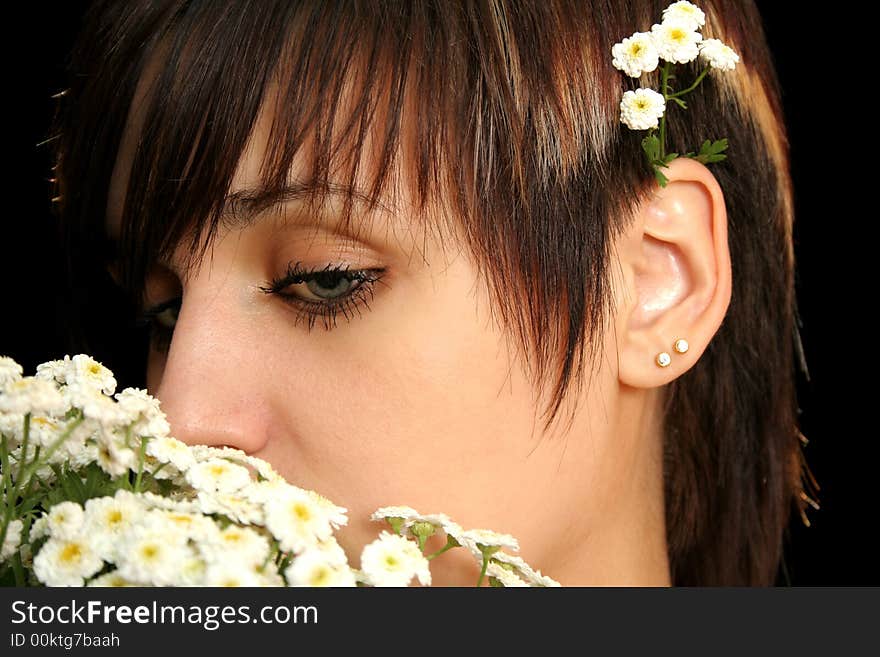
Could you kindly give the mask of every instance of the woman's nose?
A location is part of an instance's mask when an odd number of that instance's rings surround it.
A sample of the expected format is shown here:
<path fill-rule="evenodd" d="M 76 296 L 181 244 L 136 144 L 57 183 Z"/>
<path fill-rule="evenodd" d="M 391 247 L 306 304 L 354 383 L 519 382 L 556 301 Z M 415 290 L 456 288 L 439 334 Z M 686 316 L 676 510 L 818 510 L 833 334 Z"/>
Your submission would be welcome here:
<path fill-rule="evenodd" d="M 239 308 L 234 294 L 214 293 L 205 294 L 206 290 L 190 290 L 181 306 L 170 346 L 155 394 L 160 400 L 171 427 L 171 435 L 187 443 L 234 447 L 249 453 L 257 452 L 266 444 L 268 437 L 268 389 L 255 345 L 258 332 L 255 321 Z"/>

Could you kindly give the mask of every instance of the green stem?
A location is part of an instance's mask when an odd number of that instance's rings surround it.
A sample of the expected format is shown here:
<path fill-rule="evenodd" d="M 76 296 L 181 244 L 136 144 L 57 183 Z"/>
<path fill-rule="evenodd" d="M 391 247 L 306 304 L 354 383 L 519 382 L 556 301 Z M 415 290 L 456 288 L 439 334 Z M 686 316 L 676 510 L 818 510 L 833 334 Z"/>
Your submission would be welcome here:
<path fill-rule="evenodd" d="M 477 583 L 477 587 L 481 587 L 484 579 L 489 560 L 489 557 L 485 554 L 483 554 L 483 559 L 482 566 L 479 578 Z"/>
<path fill-rule="evenodd" d="M 0 526 L 0 546 L 2 546 L 7 533 L 7 529 L 11 516 L 10 505 L 8 501 L 11 484 L 11 479 L 9 471 L 9 456 L 7 444 L 7 439 L 4 433 L 0 438 L 0 464 L 2 480 L 2 489 L 7 498 L 7 502 L 3 517 L 2 526 Z"/>
<path fill-rule="evenodd" d="M 671 94 L 667 96 L 664 87 L 664 95 L 667 99 L 674 98 L 678 98 L 689 93 L 695 89 L 701 82 L 709 71 L 711 67 L 706 67 L 698 76 L 693 84 L 685 90 Z"/>
<path fill-rule="evenodd" d="M 139 454 L 138 470 L 134 487 L 134 492 L 138 493 L 140 490 L 144 468 L 145 458 L 145 452 L 148 439 L 147 437 L 141 437 L 141 444 Z"/>
<path fill-rule="evenodd" d="M 24 417 L 23 434 L 23 438 L 20 449 L 21 457 L 18 464 L 18 476 L 12 485 L 10 472 L 10 485 L 4 489 L 7 494 L 7 501 L 2 526 L 0 529 L 0 546 L 3 545 L 8 531 L 8 527 L 12 519 L 13 510 L 17 503 L 23 472 L 27 463 L 27 450 L 29 442 L 29 433 L 31 414 L 27 413 Z M 4 472 L 4 485 L 6 478 Z"/>
<path fill-rule="evenodd" d="M 448 541 L 445 546 L 439 550 L 431 554 L 426 556 L 426 559 L 430 561 L 431 560 L 451 549 L 456 546 Z"/>
<path fill-rule="evenodd" d="M 20 553 L 12 555 L 11 562 L 16 581 L 16 587 L 20 588 L 25 586 L 26 582 L 24 571 L 21 562 Z"/>
<path fill-rule="evenodd" d="M 69 437 L 76 428 L 84 421 L 85 417 L 81 416 L 67 427 L 63 434 L 52 443 L 50 445 L 47 449 L 44 455 L 46 462 L 54 453 Z M 40 465 L 35 461 L 31 463 L 27 473 L 27 478 L 29 479 Z"/>
<path fill-rule="evenodd" d="M 667 107 L 667 111 L 664 111 L 660 121 L 660 156 L 661 160 L 665 158 L 666 152 L 666 114 L 668 110 L 668 104 Z M 670 62 L 665 62 L 661 72 L 661 92 L 665 100 L 668 100 L 668 79 L 670 72 Z"/>

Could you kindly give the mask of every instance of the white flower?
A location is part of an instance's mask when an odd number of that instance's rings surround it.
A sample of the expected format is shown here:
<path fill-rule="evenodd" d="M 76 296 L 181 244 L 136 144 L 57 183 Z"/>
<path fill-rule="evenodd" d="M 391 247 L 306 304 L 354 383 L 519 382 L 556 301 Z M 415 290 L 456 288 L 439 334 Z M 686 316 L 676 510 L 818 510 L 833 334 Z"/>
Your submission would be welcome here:
<path fill-rule="evenodd" d="M 137 453 L 127 446 L 123 437 L 115 435 L 113 431 L 103 430 L 101 438 L 97 445 L 96 461 L 101 468 L 112 477 L 116 477 L 137 469 L 139 457 Z"/>
<path fill-rule="evenodd" d="M 481 561 L 485 558 L 485 553 L 492 554 L 501 549 L 506 549 L 518 552 L 519 548 L 517 540 L 513 536 L 486 529 L 471 529 L 453 534 L 448 532 L 464 547 L 468 549 L 474 557 Z"/>
<path fill-rule="evenodd" d="M 130 387 L 115 395 L 118 405 L 119 411 L 126 416 L 124 423 L 132 425 L 132 433 L 137 436 L 167 437 L 171 429 L 165 414 L 160 408 L 160 401 L 148 394 L 146 390 Z"/>
<path fill-rule="evenodd" d="M 120 539 L 135 523 L 143 517 L 146 511 L 143 505 L 138 501 L 136 496 L 125 491 L 118 491 L 114 497 L 93 498 L 87 501 L 85 505 L 84 530 L 97 552 L 105 559 L 109 561 L 115 560 Z"/>
<path fill-rule="evenodd" d="M 55 384 L 35 377 L 26 377 L 6 383 L 0 395 L 0 412 L 4 413 L 23 414 L 62 415 L 67 409 L 67 403 L 64 397 L 59 391 Z"/>
<path fill-rule="evenodd" d="M 490 561 L 486 570 L 487 575 L 496 579 L 505 587 L 529 587 L 528 583 L 519 577 L 514 571 L 509 569 L 498 563 Z"/>
<path fill-rule="evenodd" d="M 72 362 L 67 374 L 67 385 L 78 383 L 84 384 L 107 395 L 112 395 L 115 390 L 117 383 L 111 371 L 100 363 L 89 356 L 84 354 L 80 354 L 73 357 Z"/>
<path fill-rule="evenodd" d="M 620 43 L 614 45 L 612 49 L 613 62 L 614 67 L 624 72 L 629 76 L 636 78 L 645 73 L 653 71 L 657 68 L 659 61 L 659 55 L 651 34 L 643 32 L 638 32 L 627 38 Z"/>
<path fill-rule="evenodd" d="M 0 564 L 10 558 L 18 551 L 20 545 L 23 522 L 19 518 L 11 521 L 7 527 L 7 532 L 0 550 Z"/>
<path fill-rule="evenodd" d="M 66 384 L 68 372 L 72 369 L 72 361 L 69 355 L 65 355 L 64 360 L 53 360 L 39 364 L 36 369 L 36 377 L 55 382 L 59 384 Z"/>
<path fill-rule="evenodd" d="M 104 427 L 115 427 L 123 422 L 124 416 L 112 398 L 108 397 L 88 383 L 74 382 L 64 388 L 63 392 L 71 406 L 81 409 L 85 418 L 92 420 Z"/>
<path fill-rule="evenodd" d="M 204 579 L 204 586 L 227 587 L 252 587 L 260 585 L 260 578 L 256 571 L 249 565 L 232 559 L 211 563 L 207 566 Z"/>
<path fill-rule="evenodd" d="M 75 536 L 81 531 L 84 518 L 84 510 L 79 504 L 69 501 L 64 501 L 52 506 L 48 514 L 48 526 L 49 532 L 52 538 L 61 539 L 69 539 Z"/>
<path fill-rule="evenodd" d="M 42 515 L 33 522 L 29 534 L 29 538 L 31 542 L 38 540 L 49 535 L 48 515 Z"/>
<path fill-rule="evenodd" d="M 547 576 L 541 574 L 541 572 L 532 568 L 521 557 L 508 554 L 499 550 L 491 556 L 491 562 L 499 562 L 513 567 L 519 576 L 532 586 L 555 587 L 561 586 L 558 582 Z"/>
<path fill-rule="evenodd" d="M 431 585 L 431 574 L 427 560 L 414 542 L 401 536 L 382 531 L 379 538 L 364 547 L 361 557 L 361 569 L 368 583 L 377 587 L 406 587 L 415 576 L 423 586 Z"/>
<path fill-rule="evenodd" d="M 652 26 L 652 34 L 654 42 L 660 57 L 666 61 L 676 63 L 686 63 L 695 60 L 699 53 L 699 47 L 702 37 L 700 33 L 691 28 L 689 24 L 681 21 L 669 20 Z"/>
<path fill-rule="evenodd" d="M 179 573 L 184 563 L 193 556 L 192 551 L 187 547 L 185 535 L 156 523 L 148 523 L 144 525 L 135 525 L 119 547 L 117 564 L 120 575 L 128 580 L 143 582 L 158 586 L 172 586 L 178 581 Z"/>
<path fill-rule="evenodd" d="M 407 506 L 387 506 L 377 509 L 371 516 L 371 520 L 376 521 L 381 521 L 390 518 L 399 518 L 405 522 L 418 519 L 420 516 L 419 512 L 412 508 Z"/>
<path fill-rule="evenodd" d="M 86 537 L 81 534 L 69 539 L 52 538 L 46 542 L 34 559 L 33 564 L 34 573 L 40 581 L 48 586 L 83 586 L 85 578 L 91 577 L 103 567 L 103 561 L 92 548 Z"/>
<path fill-rule="evenodd" d="M 700 46 L 700 59 L 712 67 L 721 70 L 733 70 L 740 59 L 737 53 L 731 48 L 718 39 L 707 39 L 702 42 Z"/>
<path fill-rule="evenodd" d="M 234 492 L 251 483 L 251 475 L 247 468 L 231 463 L 225 459 L 215 458 L 195 464 L 186 471 L 186 479 L 197 491 L 218 492 Z"/>
<path fill-rule="evenodd" d="M 167 463 L 175 467 L 180 471 L 185 471 L 195 463 L 195 459 L 188 445 L 172 437 L 164 436 L 149 440 L 146 446 L 146 454 L 154 458 L 160 463 Z"/>
<path fill-rule="evenodd" d="M 229 493 L 199 491 L 193 505 L 200 512 L 206 514 L 217 514 L 226 516 L 236 522 L 243 524 L 263 524 L 265 517 L 263 508 L 252 500 L 242 496 L 240 491 Z"/>
<path fill-rule="evenodd" d="M 0 390 L 8 384 L 22 379 L 23 367 L 12 358 L 5 356 L 0 356 Z"/>
<path fill-rule="evenodd" d="M 231 561 L 251 567 L 258 566 L 265 562 L 270 550 L 269 541 L 265 536 L 252 529 L 229 525 L 224 529 L 215 533 L 208 539 L 201 542 L 199 548 L 208 563 Z"/>
<path fill-rule="evenodd" d="M 290 586 L 331 587 L 352 587 L 356 585 L 355 577 L 351 569 L 347 565 L 339 565 L 330 553 L 319 548 L 309 548 L 295 558 L 293 562 L 285 571 L 285 576 Z"/>
<path fill-rule="evenodd" d="M 290 491 L 276 498 L 268 500 L 265 506 L 266 526 L 280 544 L 282 550 L 298 553 L 332 536 L 332 527 L 322 506 L 304 491 L 291 487 Z"/>
<path fill-rule="evenodd" d="M 700 8 L 693 4 L 684 0 L 681 0 L 670 5 L 662 12 L 663 22 L 674 21 L 681 22 L 693 30 L 697 30 L 705 25 L 705 14 Z"/>
<path fill-rule="evenodd" d="M 30 418 L 29 437 L 33 445 L 40 445 L 43 450 L 57 441 L 61 434 L 62 420 L 52 418 L 41 415 L 35 415 Z M 58 449 L 53 455 L 53 457 L 60 453 L 65 461 L 66 456 L 63 450 Z"/>
<path fill-rule="evenodd" d="M 620 105 L 621 116 L 620 120 L 632 130 L 646 130 L 658 127 L 659 120 L 665 112 L 665 100 L 663 95 L 651 89 L 640 88 L 634 91 L 628 91 L 624 93 Z"/>

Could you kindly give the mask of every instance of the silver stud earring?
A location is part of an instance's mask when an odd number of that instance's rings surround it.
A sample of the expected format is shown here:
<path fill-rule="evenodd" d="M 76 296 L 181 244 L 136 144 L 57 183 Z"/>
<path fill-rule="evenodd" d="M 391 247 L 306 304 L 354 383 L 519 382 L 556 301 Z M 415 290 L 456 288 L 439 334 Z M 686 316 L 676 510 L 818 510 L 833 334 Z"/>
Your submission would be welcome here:
<path fill-rule="evenodd" d="M 675 352 L 680 353 L 678 354 L 683 354 L 687 352 L 689 348 L 689 344 L 687 340 L 683 339 L 679 339 L 675 341 L 673 347 Z"/>
<path fill-rule="evenodd" d="M 670 365 L 671 361 L 671 357 L 669 353 L 665 352 L 660 352 L 656 357 L 656 364 L 660 367 L 666 367 Z"/>

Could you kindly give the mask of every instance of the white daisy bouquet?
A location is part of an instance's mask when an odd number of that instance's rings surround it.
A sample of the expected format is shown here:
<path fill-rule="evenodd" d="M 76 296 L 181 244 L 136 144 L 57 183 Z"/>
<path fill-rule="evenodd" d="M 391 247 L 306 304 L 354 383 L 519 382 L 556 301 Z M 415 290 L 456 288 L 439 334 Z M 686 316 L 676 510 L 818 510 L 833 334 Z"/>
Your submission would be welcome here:
<path fill-rule="evenodd" d="M 467 549 L 480 564 L 479 586 L 559 586 L 510 552 L 518 551 L 517 541 L 511 536 L 486 530 L 465 530 L 443 514 L 422 515 L 410 507 L 395 506 L 378 509 L 371 518 L 390 527 L 362 550 L 359 569 L 351 567 L 333 532 L 347 523 L 346 510 L 316 493 L 288 483 L 265 462 L 236 449 L 186 445 L 169 435 L 170 428 L 157 400 L 142 390 L 131 387 L 114 394 L 117 383 L 111 371 L 85 354 L 39 364 L 35 376 L 22 377 L 23 368 L 11 358 L 0 356 L 0 584 L 27 586 L 406 586 L 415 580 L 423 586 L 431 583 L 430 561 L 453 548 Z M 438 533 L 446 537 L 445 547 L 431 554 L 424 553 L 427 539 Z"/>
<path fill-rule="evenodd" d="M 642 88 L 624 92 L 620 107 L 620 121 L 632 130 L 649 130 L 649 134 L 642 140 L 642 147 L 660 185 L 665 187 L 668 180 L 661 170 L 680 154 L 666 152 L 666 115 L 668 106 L 673 103 L 686 110 L 687 105 L 683 98 L 697 88 L 711 69 L 722 71 L 733 71 L 740 58 L 735 51 L 718 39 L 704 39 L 699 31 L 705 24 L 705 13 L 697 6 L 685 0 L 670 4 L 663 12 L 661 23 L 653 25 L 650 32 L 637 32 L 612 47 L 612 65 L 630 77 L 637 78 L 660 68 L 660 90 Z M 708 164 L 726 159 L 727 139 L 704 140 L 699 152 L 689 152 L 683 155 Z M 686 87 L 676 90 L 674 84 L 678 80 L 672 69 L 675 64 L 686 64 L 697 60 L 704 66 L 693 82 Z"/>

